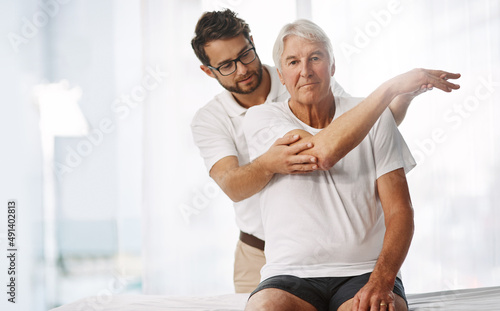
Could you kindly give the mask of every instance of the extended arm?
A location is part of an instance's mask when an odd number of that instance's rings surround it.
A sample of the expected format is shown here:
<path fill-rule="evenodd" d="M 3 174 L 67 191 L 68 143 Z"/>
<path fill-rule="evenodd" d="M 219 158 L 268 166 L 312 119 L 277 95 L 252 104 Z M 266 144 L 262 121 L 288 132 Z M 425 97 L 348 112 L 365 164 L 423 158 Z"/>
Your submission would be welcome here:
<path fill-rule="evenodd" d="M 406 179 L 404 169 L 401 168 L 383 175 L 377 179 L 377 185 L 380 199 L 384 212 L 386 231 L 384 238 L 382 250 L 380 254 L 377 262 L 368 282 L 356 295 L 353 302 L 353 311 L 364 310 L 379 310 L 381 301 L 388 305 L 388 310 L 394 310 L 395 297 L 392 291 L 394 286 L 397 274 L 408 252 L 413 235 L 414 229 L 413 211 Z"/>
<path fill-rule="evenodd" d="M 315 157 L 308 155 L 296 155 L 299 153 L 312 147 L 312 143 L 308 142 L 297 144 L 293 146 L 288 145 L 295 142 L 301 137 L 298 136 L 288 135 L 279 139 L 271 146 L 269 150 L 251 163 L 240 166 L 237 156 L 230 156 L 223 158 L 216 163 L 214 165 L 210 171 L 210 175 L 232 201 L 237 202 L 250 197 L 260 191 L 270 180 L 275 173 L 289 174 L 306 173 L 316 169 L 317 167 Z"/>
<path fill-rule="evenodd" d="M 458 79 L 460 75 L 437 70 L 416 69 L 395 77 L 385 82 L 359 104 L 335 120 L 328 126 L 317 134 L 309 137 L 305 137 L 299 142 L 310 141 L 315 146 L 306 152 L 316 157 L 320 168 L 324 170 L 329 169 L 362 141 L 382 113 L 387 107 L 397 96 L 404 95 L 415 96 L 428 89 L 435 87 L 449 93 L 454 89 L 458 89 L 459 85 L 448 82 L 447 79 Z M 294 130 L 287 134 L 295 134 L 304 133 L 298 130 Z"/>
<path fill-rule="evenodd" d="M 421 91 L 411 94 L 407 94 L 399 95 L 394 98 L 389 105 L 389 109 L 390 109 L 397 125 L 399 126 L 403 121 L 405 117 L 410 104 L 415 97 L 420 94 L 424 93 L 428 89 L 422 89 Z"/>

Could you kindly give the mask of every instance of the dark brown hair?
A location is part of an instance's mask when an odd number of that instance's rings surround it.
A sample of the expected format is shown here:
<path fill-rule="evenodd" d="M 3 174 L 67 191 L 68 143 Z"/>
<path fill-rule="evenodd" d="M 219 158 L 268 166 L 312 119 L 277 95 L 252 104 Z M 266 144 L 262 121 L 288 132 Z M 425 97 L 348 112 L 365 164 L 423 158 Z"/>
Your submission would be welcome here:
<path fill-rule="evenodd" d="M 228 9 L 221 11 L 205 12 L 198 21 L 195 30 L 195 37 L 191 40 L 191 45 L 196 55 L 203 65 L 210 65 L 210 59 L 206 54 L 204 48 L 206 44 L 212 41 L 220 39 L 226 39 L 236 37 L 242 34 L 250 41 L 250 29 L 247 23 L 243 20 L 237 17 L 235 12 Z"/>

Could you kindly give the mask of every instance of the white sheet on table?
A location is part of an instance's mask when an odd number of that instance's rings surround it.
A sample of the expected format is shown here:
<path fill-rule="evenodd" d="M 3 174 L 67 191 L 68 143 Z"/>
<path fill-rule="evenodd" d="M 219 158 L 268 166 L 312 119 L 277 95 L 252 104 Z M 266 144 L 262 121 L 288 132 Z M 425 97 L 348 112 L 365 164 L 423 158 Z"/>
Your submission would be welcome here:
<path fill-rule="evenodd" d="M 185 296 L 181 297 L 169 296 L 143 295 L 118 295 L 103 297 L 92 297 L 84 298 L 72 303 L 50 310 L 53 311 L 85 311 L 89 310 L 102 311 L 163 311 L 167 310 L 174 311 L 239 311 L 243 310 L 248 298 L 248 294 L 228 294 L 228 295 L 201 297 Z M 463 310 L 486 311 L 496 311 L 500 310 L 500 287 L 490 287 L 486 288 L 470 289 L 452 291 L 436 292 L 420 294 L 407 294 L 411 311 L 441 311 L 448 310 L 459 311 Z"/>
<path fill-rule="evenodd" d="M 162 311 L 170 310 L 175 311 L 200 311 L 204 310 L 231 311 L 238 311 L 243 310 L 249 295 L 250 294 L 231 294 L 216 296 L 184 296 L 180 297 L 172 296 L 148 295 L 127 295 L 118 295 L 98 297 L 96 296 L 84 298 L 77 301 L 51 310 L 52 311 L 85 311 L 89 310 L 96 311 Z"/>

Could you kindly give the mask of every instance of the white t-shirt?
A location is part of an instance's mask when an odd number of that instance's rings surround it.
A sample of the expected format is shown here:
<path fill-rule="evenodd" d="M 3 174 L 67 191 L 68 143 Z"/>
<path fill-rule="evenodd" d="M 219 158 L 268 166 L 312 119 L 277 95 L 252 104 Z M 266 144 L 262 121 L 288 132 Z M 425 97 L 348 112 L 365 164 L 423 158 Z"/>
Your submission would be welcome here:
<path fill-rule="evenodd" d="M 194 140 L 205 162 L 207 170 L 210 171 L 213 165 L 224 157 L 237 155 L 240 167 L 250 162 L 247 146 L 242 127 L 242 123 L 246 113 L 247 109 L 239 105 L 230 92 L 224 90 L 197 112 L 192 120 L 191 127 Z M 234 202 L 236 223 L 240 230 L 246 233 L 251 234 L 261 239 L 264 239 L 258 197 L 253 196 L 249 198 L 235 203 Z M 285 86 L 281 84 L 275 67 L 264 65 L 270 75 L 271 83 L 271 88 L 265 103 L 276 102 L 287 100 L 289 96 Z M 335 95 L 340 95 L 349 96 L 340 85 L 338 85 L 332 78 L 332 85 Z"/>
<path fill-rule="evenodd" d="M 265 188 L 259 193 L 266 244 L 265 249 L 266 263 L 261 272 L 262 280 L 277 275 L 292 275 L 300 277 L 329 277 L 354 276 L 373 271 L 376 262 L 382 247 L 385 230 L 383 211 L 376 190 L 376 181 L 378 177 L 403 166 L 407 172 L 415 166 L 415 162 L 395 123 L 391 113 L 388 108 L 375 124 L 363 141 L 328 171 L 318 171 L 304 175 L 284 175 L 276 174 Z M 270 144 L 276 139 L 295 129 L 302 129 L 314 135 L 320 131 L 300 121 L 291 111 L 287 101 L 261 106 L 253 107 L 248 110 L 243 126 L 250 149 L 250 160 L 254 159 L 266 151 Z M 358 104 L 363 99 L 335 97 L 336 105 L 335 119 Z"/>

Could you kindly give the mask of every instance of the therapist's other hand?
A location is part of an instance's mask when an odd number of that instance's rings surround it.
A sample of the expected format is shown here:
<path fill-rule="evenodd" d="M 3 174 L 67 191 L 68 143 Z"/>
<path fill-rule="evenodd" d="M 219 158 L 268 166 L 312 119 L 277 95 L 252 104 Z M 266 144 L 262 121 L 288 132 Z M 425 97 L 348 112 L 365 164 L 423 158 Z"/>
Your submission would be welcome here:
<path fill-rule="evenodd" d="M 276 140 L 266 153 L 265 153 L 257 159 L 265 170 L 270 173 L 287 174 L 302 174 L 309 173 L 318 169 L 317 160 L 314 156 L 302 154 L 301 155 L 297 154 L 313 147 L 313 142 L 307 142 L 290 145 L 300 140 L 300 135 L 294 134 L 296 135 L 286 135 L 283 137 Z"/>

